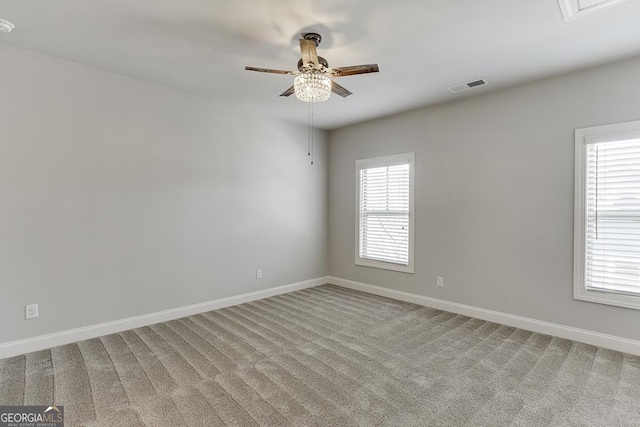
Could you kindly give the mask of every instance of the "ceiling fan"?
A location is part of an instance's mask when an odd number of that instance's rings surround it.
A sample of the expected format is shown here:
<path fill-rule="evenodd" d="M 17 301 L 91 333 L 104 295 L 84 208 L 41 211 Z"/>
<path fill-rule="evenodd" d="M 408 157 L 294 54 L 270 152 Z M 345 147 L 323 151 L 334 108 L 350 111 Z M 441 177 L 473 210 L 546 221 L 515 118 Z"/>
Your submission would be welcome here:
<path fill-rule="evenodd" d="M 361 74 L 379 72 L 378 64 L 374 64 L 340 67 L 330 68 L 326 59 L 319 57 L 316 50 L 322 39 L 318 33 L 305 33 L 300 41 L 300 45 L 302 58 L 298 62 L 296 71 L 287 71 L 252 67 L 246 66 L 245 70 L 278 74 L 292 75 L 296 76 L 293 85 L 279 96 L 287 97 L 295 93 L 298 98 L 306 102 L 317 102 L 327 100 L 332 92 L 344 98 L 353 93 L 331 79 Z"/>

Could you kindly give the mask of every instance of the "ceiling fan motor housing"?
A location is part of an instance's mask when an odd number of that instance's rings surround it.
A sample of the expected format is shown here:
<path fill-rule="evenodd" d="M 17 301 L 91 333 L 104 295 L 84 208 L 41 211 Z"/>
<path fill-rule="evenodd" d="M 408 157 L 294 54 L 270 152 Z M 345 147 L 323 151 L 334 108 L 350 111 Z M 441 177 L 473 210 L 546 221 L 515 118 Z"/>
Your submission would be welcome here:
<path fill-rule="evenodd" d="M 329 67 L 328 62 L 325 58 L 319 57 L 318 56 L 318 61 L 320 65 L 326 69 L 330 68 Z M 302 58 L 298 61 L 297 67 L 300 72 L 304 71 L 304 66 Z"/>

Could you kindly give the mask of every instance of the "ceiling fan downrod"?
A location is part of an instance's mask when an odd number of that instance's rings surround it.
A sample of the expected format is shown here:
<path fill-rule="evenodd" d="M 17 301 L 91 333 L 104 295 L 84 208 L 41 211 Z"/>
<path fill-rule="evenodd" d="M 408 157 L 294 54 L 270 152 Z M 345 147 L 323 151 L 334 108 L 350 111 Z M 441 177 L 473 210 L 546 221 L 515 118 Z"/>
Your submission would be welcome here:
<path fill-rule="evenodd" d="M 322 38 L 320 34 L 316 33 L 306 33 L 303 35 L 303 39 L 308 40 L 314 41 L 317 47 L 319 46 L 322 40 Z"/>

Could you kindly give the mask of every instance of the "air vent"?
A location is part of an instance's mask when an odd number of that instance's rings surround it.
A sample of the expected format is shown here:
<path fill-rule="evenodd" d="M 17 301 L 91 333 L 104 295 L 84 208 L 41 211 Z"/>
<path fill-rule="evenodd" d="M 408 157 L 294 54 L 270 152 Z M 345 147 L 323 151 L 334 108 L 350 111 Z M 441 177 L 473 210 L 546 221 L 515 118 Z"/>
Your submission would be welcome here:
<path fill-rule="evenodd" d="M 447 88 L 453 93 L 455 93 L 475 88 L 488 84 L 487 80 L 483 78 L 483 79 L 474 80 L 466 83 L 458 84 Z"/>

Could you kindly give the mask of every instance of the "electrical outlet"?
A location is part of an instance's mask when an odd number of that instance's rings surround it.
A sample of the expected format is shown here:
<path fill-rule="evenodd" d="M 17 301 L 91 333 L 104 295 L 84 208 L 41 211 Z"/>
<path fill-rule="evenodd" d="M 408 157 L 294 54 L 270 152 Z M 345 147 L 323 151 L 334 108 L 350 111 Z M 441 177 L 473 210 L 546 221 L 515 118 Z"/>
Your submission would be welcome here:
<path fill-rule="evenodd" d="M 256 270 L 256 279 L 262 279 L 263 273 L 262 275 L 262 271 L 263 270 L 260 269 Z"/>
<path fill-rule="evenodd" d="M 439 287 L 443 287 L 444 285 L 444 278 L 440 276 L 437 276 L 437 286 Z"/>
<path fill-rule="evenodd" d="M 38 311 L 38 304 L 33 304 L 25 306 L 25 315 L 26 319 L 31 319 L 36 318 L 39 316 Z"/>

